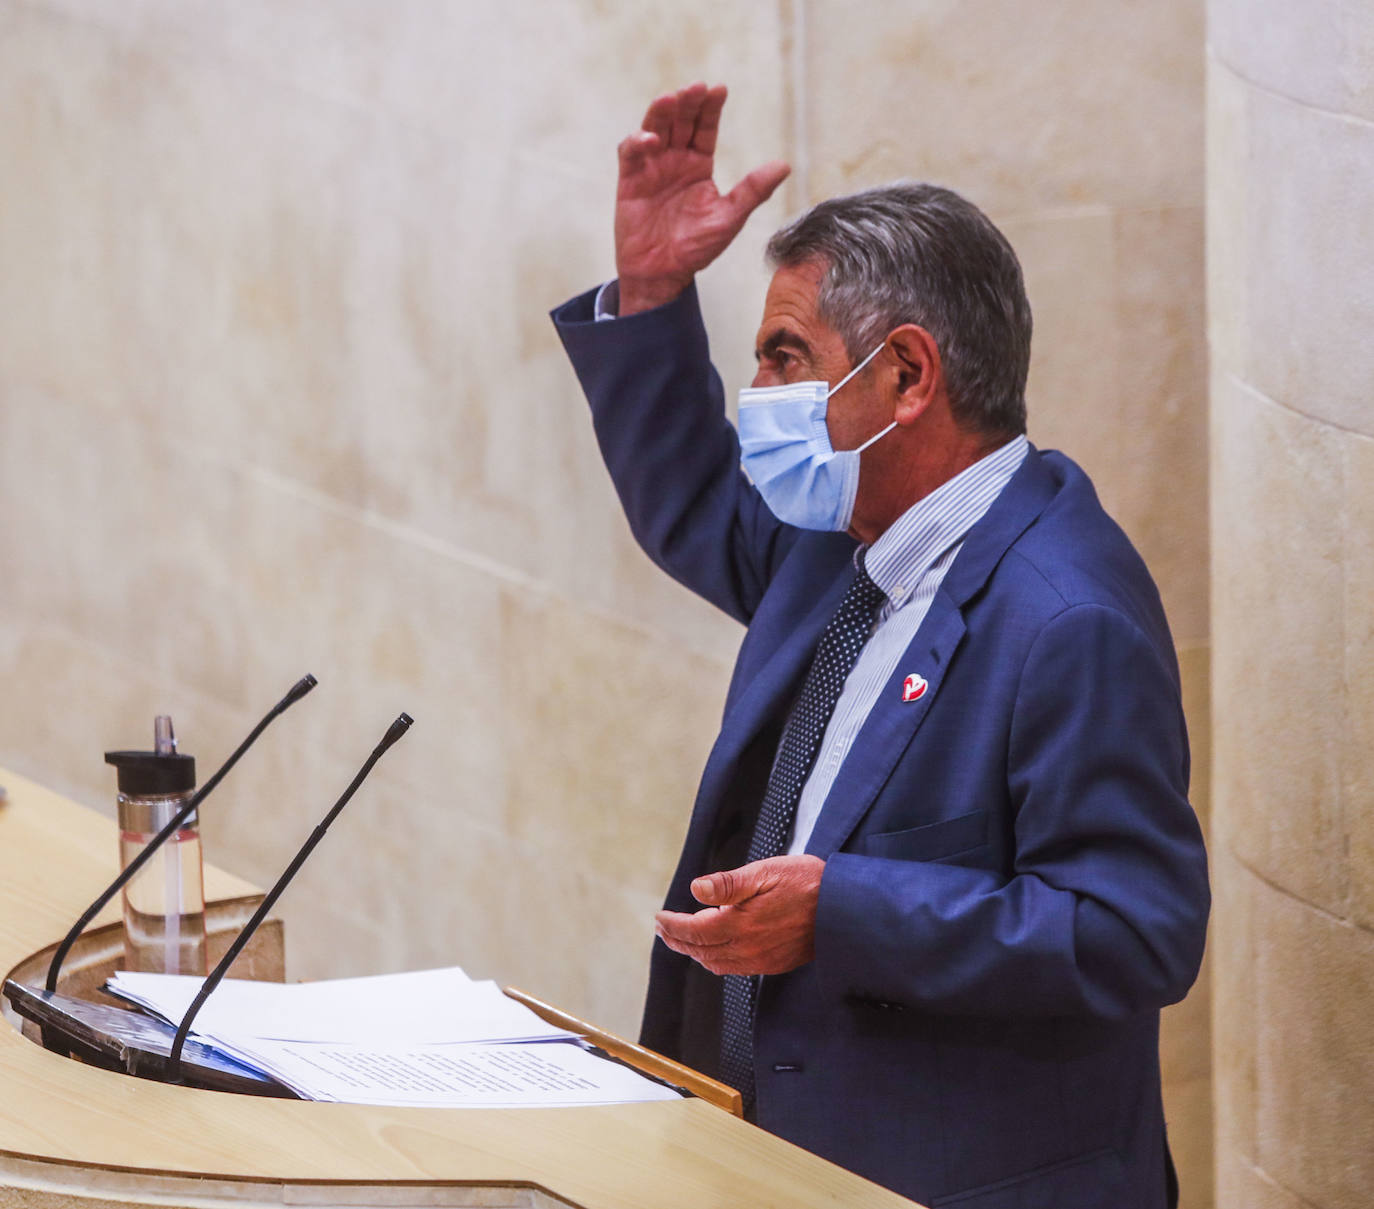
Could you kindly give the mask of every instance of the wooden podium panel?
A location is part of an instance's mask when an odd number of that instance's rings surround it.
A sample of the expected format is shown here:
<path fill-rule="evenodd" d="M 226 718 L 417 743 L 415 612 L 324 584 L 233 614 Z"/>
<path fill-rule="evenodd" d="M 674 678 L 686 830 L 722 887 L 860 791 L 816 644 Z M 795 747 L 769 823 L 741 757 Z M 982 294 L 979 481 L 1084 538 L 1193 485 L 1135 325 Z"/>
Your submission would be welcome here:
<path fill-rule="evenodd" d="M 23 1036 L 9 1014 L 0 1026 L 0 1209 L 93 1209 L 129 1205 L 266 1206 L 479 1206 L 485 1209 L 735 1209 L 837 1206 L 889 1209 L 913 1204 L 698 1099 L 576 1109 L 404 1109 L 268 1099 L 168 1086 L 89 1067 L 46 1051 Z M 115 871 L 116 846 L 113 822 L 2 768 L 8 801 L 0 807 L 0 974 L 33 973 L 36 954 L 55 943 Z M 207 900 L 251 898 L 257 889 L 206 865 Z M 272 960 L 271 937 L 259 956 L 265 972 Z M 118 922 L 117 901 L 96 923 Z"/>

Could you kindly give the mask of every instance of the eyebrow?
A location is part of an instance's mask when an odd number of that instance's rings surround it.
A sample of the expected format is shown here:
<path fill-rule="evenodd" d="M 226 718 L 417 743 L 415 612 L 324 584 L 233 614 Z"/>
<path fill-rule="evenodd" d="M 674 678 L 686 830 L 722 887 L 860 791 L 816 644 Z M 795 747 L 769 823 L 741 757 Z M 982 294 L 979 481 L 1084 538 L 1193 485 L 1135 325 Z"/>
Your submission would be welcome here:
<path fill-rule="evenodd" d="M 784 347 L 795 350 L 807 358 L 811 358 L 813 354 L 811 347 L 798 333 L 786 328 L 780 328 L 771 333 L 755 351 L 755 360 L 759 361 L 766 356 L 771 356 Z"/>

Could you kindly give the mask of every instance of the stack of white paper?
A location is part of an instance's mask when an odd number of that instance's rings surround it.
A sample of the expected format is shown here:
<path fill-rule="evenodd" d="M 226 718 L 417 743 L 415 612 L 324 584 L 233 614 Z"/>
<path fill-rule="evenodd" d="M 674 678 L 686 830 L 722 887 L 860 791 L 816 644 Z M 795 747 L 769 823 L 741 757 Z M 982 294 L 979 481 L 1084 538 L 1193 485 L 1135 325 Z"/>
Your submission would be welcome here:
<path fill-rule="evenodd" d="M 544 1021 L 528 1008 L 505 995 L 494 982 L 472 980 L 459 967 L 295 984 L 226 978 L 205 1002 L 194 1021 L 195 1036 L 214 1036 L 224 1032 L 282 1040 L 345 1042 L 497 1042 L 560 1039 L 573 1035 Z M 175 1025 L 180 1023 L 204 981 L 200 977 L 120 971 L 106 984 L 111 993 L 137 1004 Z"/>
<path fill-rule="evenodd" d="M 574 1042 L 458 1044 L 422 1043 L 407 1045 L 339 1044 L 232 1037 L 216 1039 L 230 1054 L 273 1076 L 305 1098 L 382 1105 L 506 1108 L 515 1107 L 561 1107 L 676 1099 L 679 1093 Z"/>
<path fill-rule="evenodd" d="M 574 1034 L 550 1024 L 502 992 L 493 982 L 471 980 L 461 969 L 453 968 L 291 985 L 226 978 L 197 1014 L 192 1036 L 272 1076 L 305 1098 L 393 1105 L 508 1107 L 586 1105 L 676 1098 L 679 1093 L 590 1051 Z M 189 1008 L 204 981 L 200 977 L 122 972 L 111 977 L 105 988 L 176 1025 Z"/>

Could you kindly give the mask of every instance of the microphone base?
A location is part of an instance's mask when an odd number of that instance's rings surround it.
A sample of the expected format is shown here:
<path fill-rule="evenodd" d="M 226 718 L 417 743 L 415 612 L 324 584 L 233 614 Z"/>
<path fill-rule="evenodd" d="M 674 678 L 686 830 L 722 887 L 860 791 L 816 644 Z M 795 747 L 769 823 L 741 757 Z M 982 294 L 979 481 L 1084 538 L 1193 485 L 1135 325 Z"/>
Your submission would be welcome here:
<path fill-rule="evenodd" d="M 17 1014 L 38 1027 L 44 1048 L 101 1068 L 166 1083 L 166 1067 L 176 1029 L 151 1015 L 71 998 L 45 990 L 26 987 L 8 978 L 3 985 L 3 994 Z M 179 1084 L 205 1089 L 289 1099 L 301 1098 L 283 1084 L 194 1041 L 187 1041 L 181 1054 Z"/>

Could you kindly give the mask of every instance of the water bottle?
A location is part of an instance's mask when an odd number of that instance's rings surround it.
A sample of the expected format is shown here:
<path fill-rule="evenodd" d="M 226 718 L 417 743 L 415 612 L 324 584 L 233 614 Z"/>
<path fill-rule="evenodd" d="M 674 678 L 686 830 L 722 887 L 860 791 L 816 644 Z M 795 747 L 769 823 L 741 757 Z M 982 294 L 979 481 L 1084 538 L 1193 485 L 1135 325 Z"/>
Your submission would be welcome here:
<path fill-rule="evenodd" d="M 123 890 L 126 969 L 136 971 L 205 975 L 207 967 L 202 849 L 196 812 L 192 813 Z M 117 804 L 121 868 L 126 866 L 186 803 L 195 790 L 195 758 L 178 753 L 170 717 L 160 715 L 156 721 L 154 751 L 107 751 L 105 761 L 117 768 L 118 786 Z"/>

